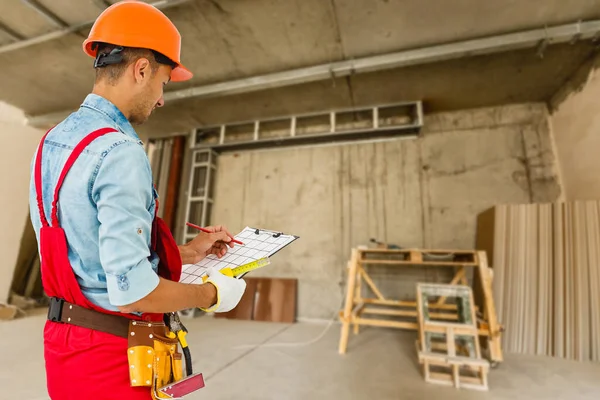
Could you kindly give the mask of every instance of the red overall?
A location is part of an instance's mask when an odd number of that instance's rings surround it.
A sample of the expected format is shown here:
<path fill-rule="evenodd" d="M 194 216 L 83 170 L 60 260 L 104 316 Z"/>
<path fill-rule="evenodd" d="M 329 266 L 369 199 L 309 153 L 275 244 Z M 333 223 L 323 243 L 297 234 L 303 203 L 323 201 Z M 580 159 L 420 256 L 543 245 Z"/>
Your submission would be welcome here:
<path fill-rule="evenodd" d="M 106 333 L 68 324 L 47 321 L 44 330 L 44 352 L 46 367 L 48 393 L 53 400 L 88 399 L 100 400 L 111 399 L 147 400 L 151 398 L 149 387 L 130 387 L 127 353 L 127 339 Z M 59 177 L 52 202 L 51 226 L 46 219 L 42 199 L 42 162 L 41 158 L 44 141 L 49 132 L 42 138 L 37 154 L 34 175 L 38 205 L 42 226 L 40 233 L 41 273 L 44 290 L 48 296 L 61 298 L 68 302 L 104 313 L 121 315 L 133 319 L 162 321 L 163 314 L 144 314 L 141 318 L 135 315 L 107 311 L 94 305 L 82 294 L 68 258 L 67 242 L 64 230 L 59 226 L 57 205 L 60 188 L 67 173 L 86 146 L 100 136 L 117 130 L 110 128 L 103 128 L 88 135 L 73 149 Z M 160 258 L 159 275 L 166 279 L 178 281 L 180 277 L 182 262 L 176 242 L 162 219 L 154 217 L 152 233 L 152 248 Z M 158 211 L 158 199 L 155 210 Z"/>

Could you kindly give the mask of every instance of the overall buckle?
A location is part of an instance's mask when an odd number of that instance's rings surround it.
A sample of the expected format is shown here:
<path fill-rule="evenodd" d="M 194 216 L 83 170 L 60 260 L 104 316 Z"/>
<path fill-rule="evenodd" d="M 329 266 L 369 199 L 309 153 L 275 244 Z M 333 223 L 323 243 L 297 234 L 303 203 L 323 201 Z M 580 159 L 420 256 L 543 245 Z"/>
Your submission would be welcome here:
<path fill-rule="evenodd" d="M 55 322 L 60 322 L 62 314 L 62 308 L 65 301 L 65 300 L 60 298 L 52 297 L 50 300 L 48 312 L 48 320 Z"/>

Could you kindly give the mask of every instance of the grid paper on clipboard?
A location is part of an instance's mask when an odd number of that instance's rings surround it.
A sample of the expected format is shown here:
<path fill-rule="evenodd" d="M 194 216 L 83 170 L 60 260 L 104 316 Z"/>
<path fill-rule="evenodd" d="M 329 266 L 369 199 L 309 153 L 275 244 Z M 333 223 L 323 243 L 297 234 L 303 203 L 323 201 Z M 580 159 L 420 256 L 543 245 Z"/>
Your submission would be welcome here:
<path fill-rule="evenodd" d="M 243 245 L 235 245 L 233 249 L 228 249 L 226 256 L 219 260 L 215 255 L 210 255 L 198 263 L 185 265 L 183 266 L 180 283 L 199 284 L 203 283 L 202 278 L 206 273 L 207 269 L 211 267 L 216 267 L 220 270 L 227 267 L 232 268 L 247 264 L 265 257 L 271 257 L 276 253 L 291 243 L 299 237 L 266 230 L 246 227 L 234 237 L 245 244 Z"/>

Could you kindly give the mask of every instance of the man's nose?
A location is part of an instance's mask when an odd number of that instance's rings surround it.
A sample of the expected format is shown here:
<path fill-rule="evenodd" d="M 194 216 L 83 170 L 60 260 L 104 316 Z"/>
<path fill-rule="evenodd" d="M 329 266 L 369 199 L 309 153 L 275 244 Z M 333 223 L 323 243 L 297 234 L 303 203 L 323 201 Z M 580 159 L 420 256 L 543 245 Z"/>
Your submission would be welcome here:
<path fill-rule="evenodd" d="M 164 96 L 161 96 L 157 103 L 157 107 L 162 107 L 164 104 Z"/>

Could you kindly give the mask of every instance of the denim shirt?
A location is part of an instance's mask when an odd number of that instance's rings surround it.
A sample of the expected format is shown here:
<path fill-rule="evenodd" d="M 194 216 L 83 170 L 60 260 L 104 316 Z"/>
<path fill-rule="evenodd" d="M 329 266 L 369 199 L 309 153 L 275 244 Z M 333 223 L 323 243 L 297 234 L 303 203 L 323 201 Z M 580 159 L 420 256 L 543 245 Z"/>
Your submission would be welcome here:
<path fill-rule="evenodd" d="M 158 258 L 150 246 L 152 221 L 154 217 L 157 194 L 153 186 L 151 168 L 142 142 L 129 122 L 116 106 L 98 95 L 89 94 L 80 108 L 55 127 L 48 135 L 44 144 L 42 159 L 42 185 L 43 201 L 46 218 L 51 222 L 51 205 L 56 183 L 68 156 L 75 145 L 91 132 L 104 127 L 111 127 L 118 130 L 95 139 L 78 158 L 65 178 L 59 194 L 58 215 L 60 226 L 65 230 L 68 246 L 68 257 L 83 294 L 94 304 L 108 310 L 117 311 L 117 306 L 128 305 L 146 296 L 158 286 L 159 280 L 157 273 Z M 33 169 L 36 157 L 34 153 L 32 164 L 29 199 L 31 220 L 39 243 L 41 223 L 37 205 Z"/>

